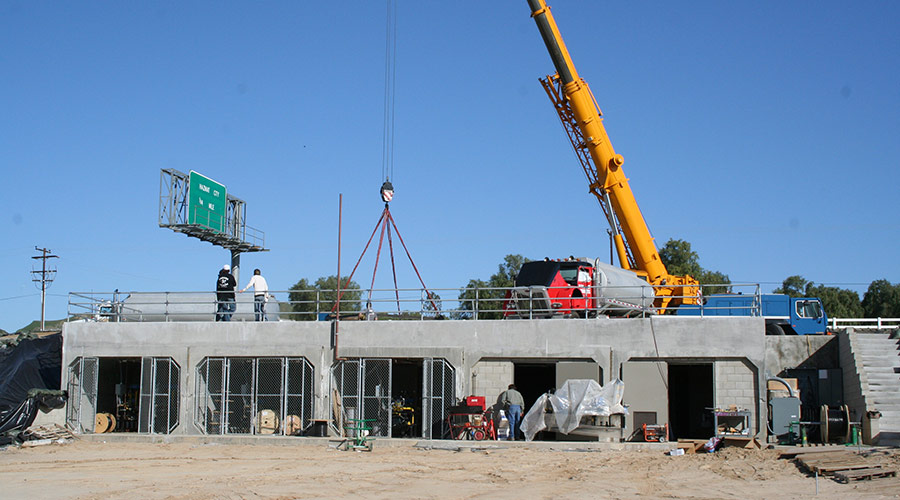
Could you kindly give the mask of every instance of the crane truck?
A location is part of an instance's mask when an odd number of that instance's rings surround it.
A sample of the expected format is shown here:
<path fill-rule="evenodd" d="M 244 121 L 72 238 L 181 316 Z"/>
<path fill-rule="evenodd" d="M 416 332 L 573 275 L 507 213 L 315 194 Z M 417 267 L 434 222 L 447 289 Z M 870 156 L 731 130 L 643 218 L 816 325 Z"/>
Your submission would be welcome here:
<path fill-rule="evenodd" d="M 780 295 L 714 295 L 703 300 L 698 282 L 693 277 L 669 274 L 660 257 L 623 170 L 624 158 L 615 152 L 602 122 L 602 113 L 586 81 L 579 77 L 550 10 L 544 0 L 526 0 L 557 72 L 540 80 L 556 111 L 587 177 L 590 191 L 598 201 L 610 227 L 621 268 L 588 259 L 545 260 L 524 263 L 504 306 L 504 317 L 582 316 L 604 313 L 625 316 L 635 313 L 661 313 L 674 310 L 683 315 L 761 315 L 765 317 L 767 333 L 776 335 L 788 332 L 799 334 L 825 333 L 826 317 L 820 300 L 813 298 L 795 299 Z"/>
<path fill-rule="evenodd" d="M 609 224 L 621 268 L 601 264 L 597 261 L 577 260 L 578 264 L 561 264 L 553 277 L 544 276 L 538 269 L 548 273 L 552 265 L 527 262 L 520 272 L 511 299 L 505 307 L 507 315 L 525 313 L 522 308 L 534 303 L 536 294 L 542 301 L 545 295 L 555 310 L 581 316 L 586 307 L 596 307 L 600 291 L 614 286 L 603 282 L 604 276 L 615 276 L 616 285 L 628 289 L 640 289 L 641 293 L 628 302 L 633 307 L 624 309 L 660 312 L 686 304 L 699 304 L 700 285 L 692 276 L 670 275 L 661 259 L 623 170 L 624 157 L 614 151 L 602 121 L 602 114 L 586 81 L 579 77 L 552 15 L 544 0 L 528 0 L 529 7 L 557 72 L 540 80 L 555 108 L 589 182 L 589 190 L 597 199 Z M 563 273 L 572 271 L 574 265 L 576 275 L 580 273 L 589 279 L 566 279 Z M 644 305 L 645 287 L 652 298 L 651 308 Z"/>

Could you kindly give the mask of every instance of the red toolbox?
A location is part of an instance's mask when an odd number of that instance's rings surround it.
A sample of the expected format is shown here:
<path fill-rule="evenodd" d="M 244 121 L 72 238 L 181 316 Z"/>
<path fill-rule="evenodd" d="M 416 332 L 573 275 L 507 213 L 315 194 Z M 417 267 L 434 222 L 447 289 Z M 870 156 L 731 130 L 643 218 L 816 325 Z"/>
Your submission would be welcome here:
<path fill-rule="evenodd" d="M 485 396 L 467 396 L 466 399 L 466 405 L 469 406 L 480 407 L 482 412 L 486 410 L 485 401 Z"/>

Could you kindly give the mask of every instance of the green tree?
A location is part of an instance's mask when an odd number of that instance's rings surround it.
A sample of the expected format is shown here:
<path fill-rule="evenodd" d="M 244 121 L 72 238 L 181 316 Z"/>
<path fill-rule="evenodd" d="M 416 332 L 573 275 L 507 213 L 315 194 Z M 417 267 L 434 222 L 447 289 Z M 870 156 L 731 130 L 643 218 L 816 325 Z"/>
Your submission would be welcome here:
<path fill-rule="evenodd" d="M 792 275 L 785 279 L 782 284 L 782 287 L 773 290 L 774 293 L 787 295 L 791 297 L 802 297 L 806 296 L 806 289 L 808 285 L 812 285 L 812 283 L 799 275 Z"/>
<path fill-rule="evenodd" d="M 805 296 L 810 297 L 817 297 L 821 299 L 827 316 L 839 318 L 858 318 L 863 317 L 863 309 L 857 292 L 851 290 L 834 287 L 829 287 L 822 285 L 816 285 L 811 282 L 806 285 Z"/>
<path fill-rule="evenodd" d="M 693 251 L 689 242 L 678 239 L 670 239 L 659 251 L 660 257 L 668 272 L 673 275 L 691 275 L 703 286 L 702 291 L 704 295 L 730 292 L 730 278 L 722 272 L 704 269 L 700 264 L 697 252 Z"/>
<path fill-rule="evenodd" d="M 428 290 L 423 300 L 422 306 L 425 317 L 432 317 L 436 319 L 443 319 L 441 312 L 442 310 L 442 300 L 440 295 Z"/>
<path fill-rule="evenodd" d="M 673 275 L 690 275 L 696 278 L 700 275 L 702 268 L 699 263 L 699 256 L 697 252 L 693 251 L 689 242 L 678 239 L 669 239 L 659 251 L 660 257 L 668 272 Z"/>
<path fill-rule="evenodd" d="M 865 317 L 874 318 L 896 318 L 900 317 L 900 284 L 892 285 L 888 280 L 878 280 L 871 282 L 862 300 L 862 307 Z"/>
<path fill-rule="evenodd" d="M 306 278 L 300 280 L 290 288 L 289 298 L 290 302 L 291 319 L 302 320 L 316 320 L 319 312 L 330 313 L 334 307 L 337 295 L 338 281 L 335 275 L 320 278 L 311 286 Z M 361 310 L 361 299 L 362 293 L 358 284 L 352 281 L 347 284 L 346 279 L 342 277 L 341 311 L 357 312 Z"/>
<path fill-rule="evenodd" d="M 459 295 L 460 309 L 456 316 L 463 319 L 473 318 L 477 308 L 478 314 L 477 319 L 502 319 L 502 304 L 508 289 L 514 286 L 517 273 L 527 259 L 519 254 L 510 254 L 505 256 L 503 262 L 498 265 L 498 271 L 490 277 L 488 281 L 477 279 L 471 279 Z"/>

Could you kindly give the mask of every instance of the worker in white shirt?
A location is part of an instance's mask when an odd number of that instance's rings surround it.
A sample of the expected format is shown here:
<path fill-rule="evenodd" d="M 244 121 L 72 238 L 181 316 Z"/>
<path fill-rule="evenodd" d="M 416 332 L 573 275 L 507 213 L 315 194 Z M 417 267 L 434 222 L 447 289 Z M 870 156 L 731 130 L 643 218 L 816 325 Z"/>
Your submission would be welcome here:
<path fill-rule="evenodd" d="M 252 286 L 254 289 L 254 305 L 255 321 L 266 321 L 265 305 L 268 299 L 268 286 L 265 278 L 261 276 L 260 269 L 255 269 L 252 277 L 246 287 L 238 292 L 242 293 Z"/>

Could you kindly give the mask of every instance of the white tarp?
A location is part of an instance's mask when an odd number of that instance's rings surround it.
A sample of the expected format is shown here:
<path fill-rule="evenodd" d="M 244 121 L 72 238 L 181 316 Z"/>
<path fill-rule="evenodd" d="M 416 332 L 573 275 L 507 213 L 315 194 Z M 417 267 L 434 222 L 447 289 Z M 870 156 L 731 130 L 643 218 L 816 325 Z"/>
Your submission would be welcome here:
<path fill-rule="evenodd" d="M 583 416 L 608 416 L 614 414 L 625 414 L 626 410 L 621 404 L 624 392 L 624 382 L 617 379 L 612 381 L 601 387 L 596 381 L 589 379 L 575 379 L 567 381 L 552 394 L 547 393 L 541 396 L 523 418 L 520 428 L 523 432 L 527 441 L 531 441 L 536 434 L 547 427 L 544 418 L 546 403 L 550 402 L 558 431 L 567 434 L 577 428 Z"/>

